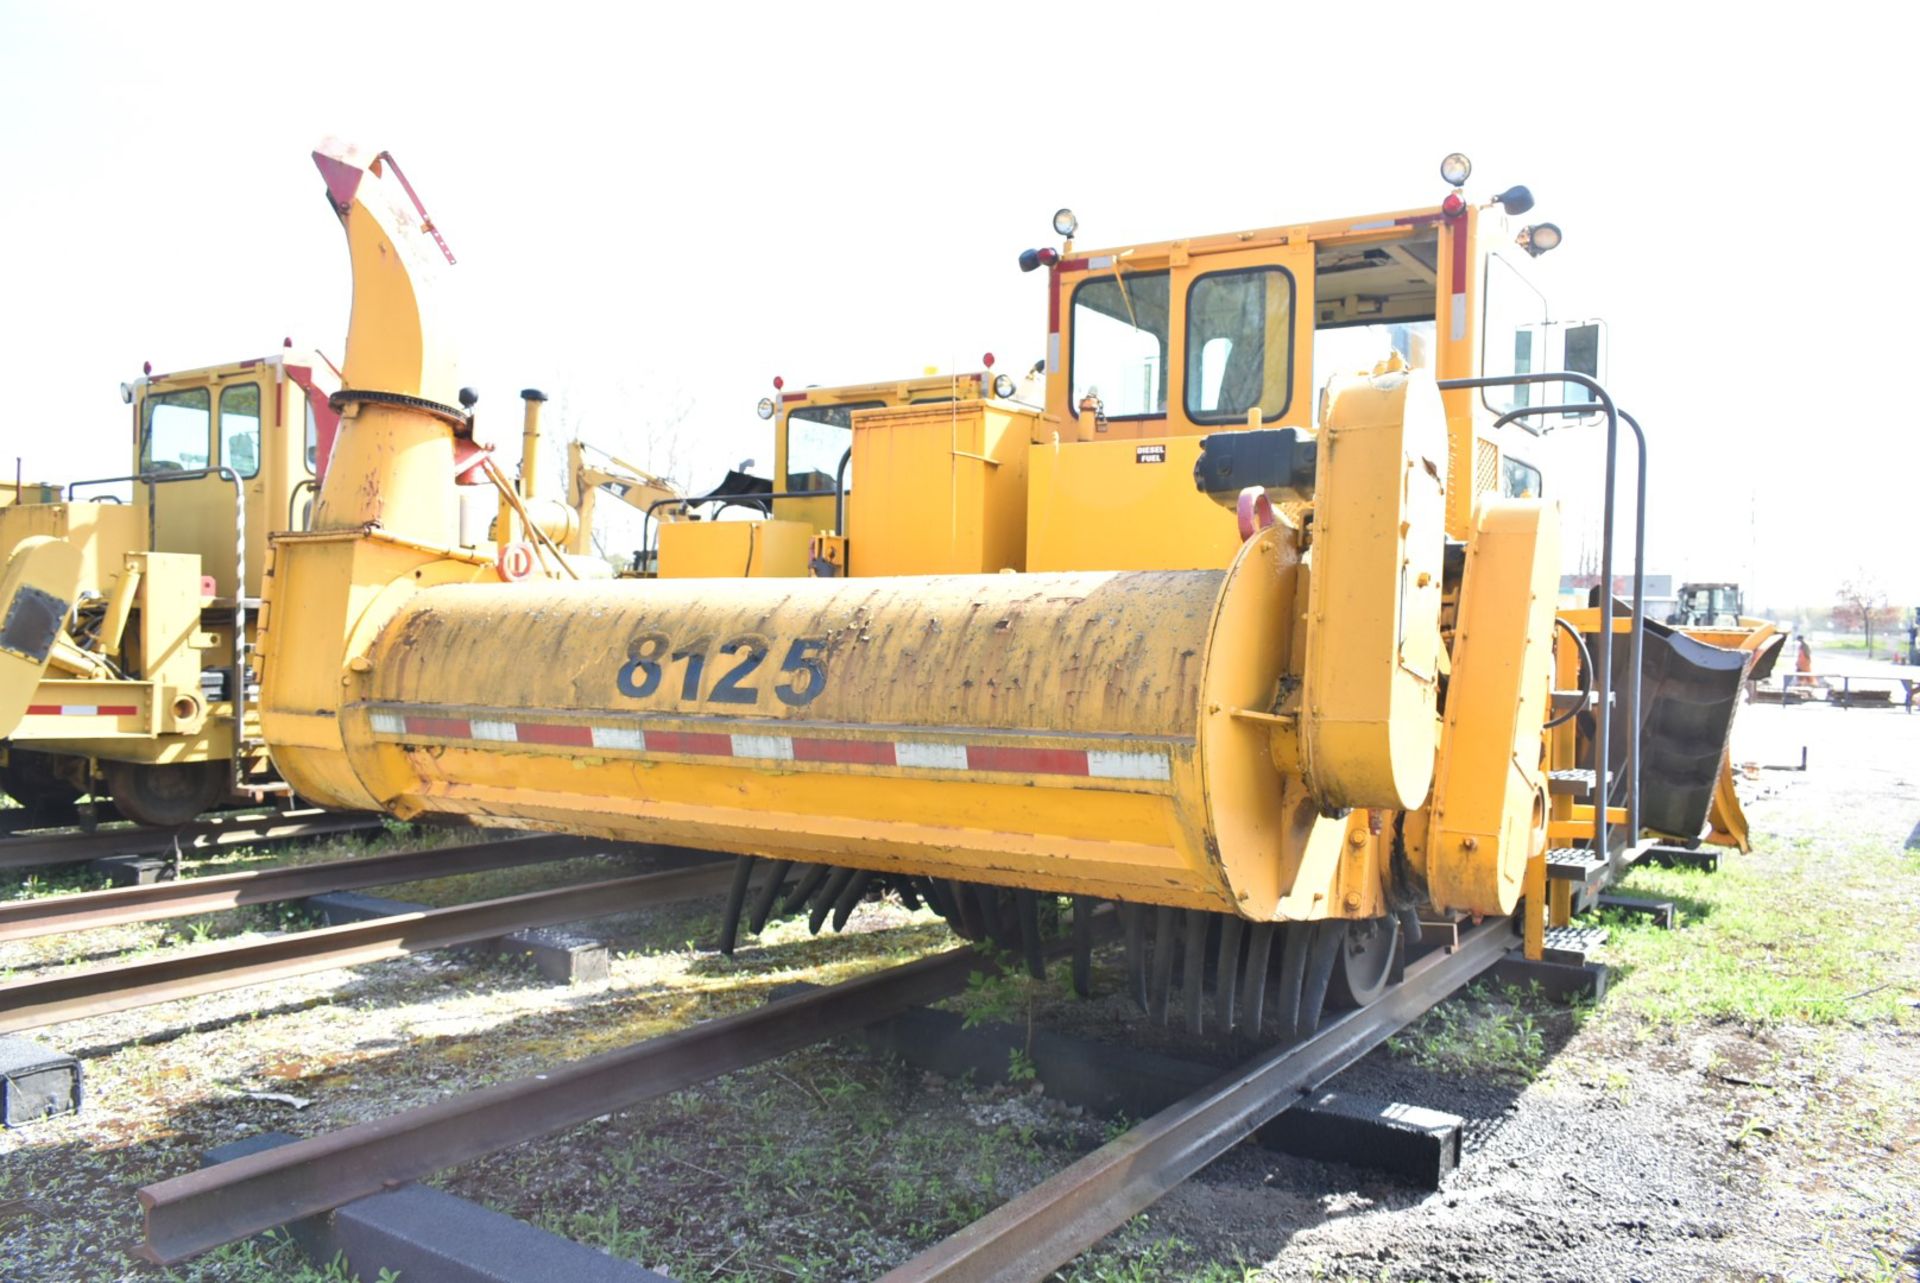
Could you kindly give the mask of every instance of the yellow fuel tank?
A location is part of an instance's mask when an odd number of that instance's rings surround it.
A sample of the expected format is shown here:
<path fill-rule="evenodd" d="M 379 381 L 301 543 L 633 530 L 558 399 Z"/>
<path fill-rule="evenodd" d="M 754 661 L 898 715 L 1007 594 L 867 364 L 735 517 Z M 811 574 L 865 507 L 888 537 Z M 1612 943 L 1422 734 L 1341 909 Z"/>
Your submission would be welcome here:
<path fill-rule="evenodd" d="M 433 811 L 765 855 L 1019 885 L 1073 886 L 1091 894 L 1270 917 L 1323 915 L 1346 823 L 1323 819 L 1298 780 L 1273 767 L 1266 720 L 1290 643 L 1298 533 L 1279 527 L 1247 545 L 1229 570 L 1177 572 L 517 585 L 511 612 L 498 585 L 447 585 L 418 591 L 381 631 L 342 715 L 350 759 L 371 797 L 336 799 L 410 814 Z M 1320 873 L 1319 894 L 1281 905 L 1309 856 Z"/>

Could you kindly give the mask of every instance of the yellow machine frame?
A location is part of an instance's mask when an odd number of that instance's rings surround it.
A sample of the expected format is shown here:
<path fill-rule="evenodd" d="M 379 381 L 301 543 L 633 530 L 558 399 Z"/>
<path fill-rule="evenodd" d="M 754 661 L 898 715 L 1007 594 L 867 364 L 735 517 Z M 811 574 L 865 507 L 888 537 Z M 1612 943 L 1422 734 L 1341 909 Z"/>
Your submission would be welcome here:
<path fill-rule="evenodd" d="M 463 430 L 428 310 L 441 259 L 380 161 L 318 156 L 346 230 L 356 276 L 342 435 L 312 533 L 278 539 L 265 650 L 267 736 L 301 792 L 334 805 L 467 813 L 510 824 L 659 838 L 758 854 L 833 858 L 876 869 L 921 866 L 960 877 L 1215 909 L 1261 921 L 1380 916 L 1396 858 L 1423 869 L 1437 907 L 1505 913 L 1547 836 L 1543 754 L 1501 751 L 1490 774 L 1452 768 L 1480 745 L 1536 742 L 1548 684 L 1555 512 L 1539 500 L 1492 497 L 1469 409 L 1398 358 L 1331 384 L 1315 438 L 1326 519 L 1311 531 L 1286 512 L 1261 535 L 1172 574 L 1059 573 L 971 578 L 964 571 L 1035 568 L 986 534 L 1003 501 L 957 484 L 962 463 L 1006 476 L 991 429 L 1060 460 L 1054 494 L 1070 497 L 1084 476 L 1069 465 L 1111 448 L 1091 411 L 1069 420 L 1053 378 L 1045 411 L 989 402 L 871 409 L 853 417 L 854 452 L 887 462 L 849 500 L 852 579 L 778 583 L 741 580 L 596 586 L 548 580 L 502 593 L 482 567 L 440 556 L 453 521 L 442 494 Z M 863 528 L 863 495 L 916 494 L 923 524 L 978 525 L 957 579 L 860 575 L 862 540 L 891 541 L 884 508 Z M 1460 659 L 1451 679 L 1459 743 L 1434 719 L 1443 659 L 1437 546 L 1451 532 L 1468 546 L 1459 617 L 1488 620 L 1484 662 Z M 1255 262 L 1262 253 L 1300 265 L 1314 237 L 1300 229 L 1126 252 L 1135 260 Z M 1234 520 L 1187 483 L 1158 536 Z M 614 663 L 488 666 L 484 657 L 541 655 L 562 620 L 570 656 L 616 656 Z M 1442 216 L 1338 224 L 1338 236 L 1373 244 Z M 1132 533 L 1108 527 L 1121 561 L 1164 558 Z M 1342 637 L 1385 643 L 1381 662 L 1343 663 Z M 1441 229 L 1467 256 L 1478 215 L 1469 209 Z M 1471 326 L 1440 343 L 1441 362 L 1466 362 Z M 1062 264 L 1063 276 L 1105 270 L 1092 261 Z M 990 430 L 956 439 L 964 417 Z"/>
<path fill-rule="evenodd" d="M 146 374 L 121 389 L 131 409 L 131 473 L 73 483 L 74 498 L 44 493 L 0 508 L 0 549 L 9 571 L 3 599 L 11 608 L 22 585 L 36 589 L 48 617 L 43 646 L 0 648 L 0 735 L 8 745 L 8 786 L 24 803 L 59 802 L 83 792 L 111 792 L 128 818 L 175 824 L 235 793 L 277 790 L 253 710 L 233 696 L 244 678 L 234 632 L 253 633 L 248 614 L 259 601 L 269 531 L 305 526 L 315 494 L 319 456 L 334 419 L 326 401 L 338 378 L 323 356 L 287 349 L 270 357 L 167 374 Z M 89 497 L 108 486 L 130 490 L 128 503 Z M 52 544 L 67 550 L 56 571 Z M 235 708 L 247 708 L 237 733 Z"/>

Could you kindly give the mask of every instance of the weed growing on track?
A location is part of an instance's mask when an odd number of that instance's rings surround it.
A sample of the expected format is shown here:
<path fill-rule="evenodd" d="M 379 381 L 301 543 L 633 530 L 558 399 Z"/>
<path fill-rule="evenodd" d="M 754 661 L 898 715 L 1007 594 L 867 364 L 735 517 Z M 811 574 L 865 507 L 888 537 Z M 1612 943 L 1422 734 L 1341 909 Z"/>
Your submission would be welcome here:
<path fill-rule="evenodd" d="M 1511 986 L 1477 983 L 1456 997 L 1437 1006 L 1406 1030 L 1387 1041 L 1389 1053 L 1410 1060 L 1419 1067 L 1448 1073 L 1482 1075 L 1498 1079 L 1529 1081 L 1539 1073 L 1547 1058 L 1541 1021 L 1547 1004 L 1540 994 Z"/>

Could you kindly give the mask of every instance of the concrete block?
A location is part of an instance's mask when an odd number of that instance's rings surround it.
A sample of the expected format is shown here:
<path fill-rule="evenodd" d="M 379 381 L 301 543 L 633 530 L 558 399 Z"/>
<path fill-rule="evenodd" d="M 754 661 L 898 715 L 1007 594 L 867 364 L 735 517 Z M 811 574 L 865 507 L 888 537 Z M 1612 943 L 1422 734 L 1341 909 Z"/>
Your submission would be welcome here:
<path fill-rule="evenodd" d="M 587 1247 L 436 1189 L 412 1184 L 355 1201 L 326 1214 L 291 1223 L 285 1228 L 311 1259 L 322 1268 L 343 1255 L 352 1274 L 371 1280 L 387 1269 L 405 1280 L 431 1280 L 435 1283 L 544 1283 L 561 1278 L 573 1283 L 675 1283 L 669 1277 Z M 204 1167 L 292 1142 L 295 1138 L 281 1133 L 267 1133 L 219 1147 L 205 1154 Z"/>
<path fill-rule="evenodd" d="M 1486 973 L 1488 977 L 1500 983 L 1525 987 L 1536 983 L 1551 1000 L 1563 1003 L 1582 1000 L 1598 1002 L 1605 994 L 1609 972 L 1604 965 L 1597 963 L 1574 965 L 1549 961 L 1530 961 L 1515 953 L 1501 960 Z"/>
<path fill-rule="evenodd" d="M 152 855 L 129 855 L 97 858 L 88 862 L 88 869 L 97 875 L 106 877 L 112 886 L 129 886 L 150 885 L 175 879 L 177 870 L 172 857 Z"/>
<path fill-rule="evenodd" d="M 461 947 L 469 950 L 492 951 L 531 958 L 543 976 L 555 984 L 573 984 L 607 980 L 610 976 L 610 953 L 605 944 L 589 936 L 560 928 L 537 928 Z M 376 897 L 353 892 L 333 892 L 306 898 L 302 904 L 330 926 L 428 910 L 431 906 Z"/>
<path fill-rule="evenodd" d="M 401 914 L 427 911 L 431 906 L 382 898 L 349 891 L 338 891 L 308 897 L 301 901 L 302 906 L 329 926 L 358 922 Z"/>
<path fill-rule="evenodd" d="M 83 1100 L 81 1066 L 74 1057 L 44 1047 L 28 1039 L 14 1036 L 0 1036 L 0 1125 L 9 1128 L 78 1112 Z"/>
<path fill-rule="evenodd" d="M 515 933 L 499 940 L 495 946 L 500 953 L 530 957 L 543 976 L 553 983 L 567 985 L 604 981 L 610 978 L 610 952 L 604 942 L 558 928 L 541 928 Z"/>
<path fill-rule="evenodd" d="M 1284 1112 L 1256 1133 L 1256 1140 L 1268 1147 L 1302 1157 L 1366 1167 L 1391 1173 L 1426 1189 L 1437 1189 L 1460 1164 L 1463 1120 L 1457 1116 L 1427 1108 L 1324 1091 Z"/>
<path fill-rule="evenodd" d="M 1650 863 L 1667 867 L 1696 869 L 1710 873 L 1718 872 L 1721 851 L 1715 847 L 1684 848 L 1656 846 L 1648 849 L 1642 858 Z"/>
<path fill-rule="evenodd" d="M 1674 927 L 1675 910 L 1672 901 L 1655 900 L 1608 894 L 1597 897 L 1595 907 L 1648 917 L 1659 929 L 1670 930 Z"/>

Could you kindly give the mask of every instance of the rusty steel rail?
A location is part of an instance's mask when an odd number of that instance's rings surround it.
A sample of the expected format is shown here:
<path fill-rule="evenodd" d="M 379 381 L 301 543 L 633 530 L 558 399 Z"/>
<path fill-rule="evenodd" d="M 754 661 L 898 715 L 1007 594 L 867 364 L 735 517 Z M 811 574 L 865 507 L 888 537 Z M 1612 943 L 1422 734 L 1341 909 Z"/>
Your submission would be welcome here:
<path fill-rule="evenodd" d="M 685 869 L 603 881 L 293 933 L 255 942 L 237 942 L 152 960 L 99 967 L 0 985 L 0 1034 L 207 993 L 262 984 L 312 972 L 357 965 L 493 938 L 515 931 L 599 918 L 660 904 L 724 892 L 731 878 L 732 861 L 717 860 Z"/>
<path fill-rule="evenodd" d="M 146 1220 L 146 1238 L 138 1254 L 155 1263 L 170 1264 L 286 1222 L 321 1213 L 383 1189 L 769 1059 L 955 993 L 986 963 L 973 948 L 960 948 L 818 990 L 774 1000 L 758 1010 L 713 1020 L 663 1037 L 563 1065 L 537 1076 L 504 1083 L 182 1175 L 138 1189 Z"/>
<path fill-rule="evenodd" d="M 215 912 L 248 905 L 278 902 L 323 893 L 413 881 L 586 856 L 629 853 L 694 854 L 671 848 L 542 834 L 295 866 L 263 869 L 0 903 L 0 943 L 60 933 Z"/>
<path fill-rule="evenodd" d="M 1264 1053 L 1146 1121 L 881 1278 L 881 1283 L 1025 1281 L 1047 1276 L 1378 1045 L 1504 956 L 1514 943 L 1512 919 L 1498 919 L 1463 934 L 1456 950 L 1431 952 L 1407 966 L 1404 979 L 1373 1004 L 1328 1023 L 1310 1039 Z"/>
<path fill-rule="evenodd" d="M 379 827 L 380 819 L 367 814 L 305 809 L 265 815 L 221 817 L 171 829 L 135 828 L 88 832 L 74 831 L 41 832 L 0 838 L 0 869 L 69 863 L 113 856 L 169 854 L 177 847 L 185 854 L 249 844 L 335 834 Z"/>

